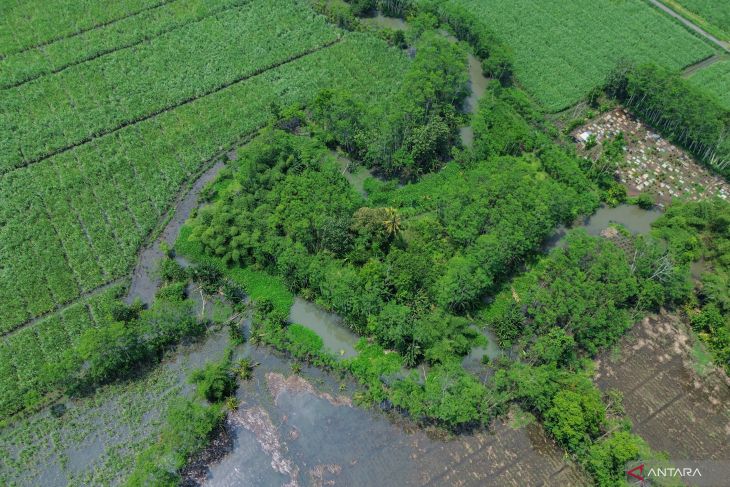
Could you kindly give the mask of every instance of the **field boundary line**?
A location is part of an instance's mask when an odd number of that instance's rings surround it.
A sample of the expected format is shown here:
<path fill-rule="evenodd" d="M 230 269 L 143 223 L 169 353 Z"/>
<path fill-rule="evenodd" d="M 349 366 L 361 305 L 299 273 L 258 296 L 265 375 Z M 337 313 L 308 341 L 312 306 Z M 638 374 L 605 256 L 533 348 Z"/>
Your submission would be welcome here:
<path fill-rule="evenodd" d="M 64 65 L 54 69 L 34 75 L 19 81 L 14 82 L 10 84 L 0 86 L 1 90 L 9 90 L 20 87 L 35 80 L 58 74 L 70 68 L 96 60 L 114 53 L 129 49 L 158 38 L 170 33 L 174 31 L 223 13 L 246 6 L 251 0 L 245 0 L 233 6 L 229 6 L 195 18 L 187 22 L 169 27 L 152 35 L 146 35 L 141 38 L 130 43 L 123 44 L 107 49 L 101 51 L 95 54 Z M 36 49 L 43 50 L 43 46 Z"/>
<path fill-rule="evenodd" d="M 26 321 L 7 331 L 0 334 L 0 338 L 5 339 L 16 334 L 22 330 L 30 327 L 53 314 L 62 312 L 74 305 L 82 301 L 93 297 L 117 285 L 125 282 L 130 277 L 127 275 L 113 279 L 102 284 L 93 289 L 83 293 L 72 299 L 64 302 L 56 304 L 53 308 Z"/>
<path fill-rule="evenodd" d="M 645 424 L 651 421 L 674 404 L 674 403 L 683 398 L 687 394 L 683 391 L 680 391 L 676 396 L 664 404 L 644 419 L 640 421 L 640 424 Z"/>
<path fill-rule="evenodd" d="M 258 69 L 250 73 L 220 85 L 199 95 L 195 95 L 163 108 L 154 111 L 143 116 L 126 121 L 114 127 L 105 129 L 84 138 L 70 145 L 62 147 L 44 155 L 27 160 L 16 166 L 0 172 L 0 178 L 10 173 L 33 165 L 86 144 L 97 139 L 113 134 L 127 127 L 140 123 L 194 102 L 198 100 L 225 90 L 240 83 L 244 82 L 268 72 L 330 47 L 342 41 L 343 37 L 339 34 L 336 39 L 316 47 L 291 56 L 283 60 Z"/>
<path fill-rule="evenodd" d="M 37 44 L 25 47 L 19 50 L 3 53 L 0 59 L 4 59 L 8 56 L 27 52 L 31 50 L 41 48 L 62 40 L 71 38 L 95 30 L 105 27 L 148 11 L 150 11 L 178 1 L 179 0 L 163 0 L 155 4 L 143 8 L 136 11 L 127 13 L 120 17 L 96 24 L 67 34 L 61 35 L 55 37 Z"/>

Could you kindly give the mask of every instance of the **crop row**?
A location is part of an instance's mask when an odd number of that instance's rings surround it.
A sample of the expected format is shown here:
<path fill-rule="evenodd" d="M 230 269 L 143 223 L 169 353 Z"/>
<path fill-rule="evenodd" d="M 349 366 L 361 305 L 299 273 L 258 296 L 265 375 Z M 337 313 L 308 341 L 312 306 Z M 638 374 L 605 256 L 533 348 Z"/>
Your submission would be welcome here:
<path fill-rule="evenodd" d="M 5 417 L 24 408 L 39 403 L 49 391 L 49 382 L 48 367 L 60 361 L 68 347 L 77 342 L 83 331 L 92 326 L 103 324 L 109 320 L 110 308 L 122 288 L 118 286 L 107 289 L 102 293 L 70 307 L 6 338 L 0 344 L 0 417 Z"/>
<path fill-rule="evenodd" d="M 138 247 L 172 202 L 180 186 L 217 152 L 266 123 L 271 103 L 304 103 L 325 87 L 350 87 L 369 103 L 385 103 L 395 91 L 406 66 L 406 60 L 402 53 L 366 36 L 353 34 L 334 45 L 156 117 L 134 125 L 0 178 L 0 234 L 0 259 L 5 267 L 0 272 L 0 301 L 8 304 L 0 308 L 0 321 L 4 332 L 17 328 L 30 317 L 52 310 L 56 304 L 128 273 L 135 262 Z M 72 293 L 57 297 L 47 291 L 62 285 L 45 281 L 51 271 L 57 280 L 64 279 Z M 26 242 L 42 242 L 42 247 L 31 253 Z"/>
<path fill-rule="evenodd" d="M 71 66 L 123 49 L 131 47 L 192 22 L 198 21 L 229 8 L 242 5 L 250 0 L 179 0 L 156 9 L 152 9 L 105 27 L 91 30 L 73 37 L 64 38 L 45 46 L 10 55 L 0 61 L 0 90 L 16 86 L 45 75 L 58 72 Z"/>
<path fill-rule="evenodd" d="M 339 34 L 323 18 L 301 4 L 302 0 L 281 0 L 274 5 L 265 0 L 254 0 L 243 7 L 232 9 L 187 25 L 128 50 L 122 50 L 0 93 L 0 125 L 8 134 L 0 142 L 0 172 L 47 156 L 196 97 L 210 93 L 236 80 L 333 41 Z"/>
<path fill-rule="evenodd" d="M 696 72 L 690 79 L 694 83 L 698 86 L 708 91 L 718 97 L 726 108 L 730 111 L 730 61 L 723 61 L 715 63 Z"/>
<path fill-rule="evenodd" d="M 640 1 L 613 2 L 601 1 L 598 9 L 595 0 L 576 0 L 570 1 L 552 0 L 537 2 L 530 0 L 446 0 L 450 3 L 460 5 L 475 13 L 508 44 L 515 50 L 515 74 L 521 84 L 550 111 L 558 111 L 573 104 L 595 87 L 603 83 L 607 75 L 621 61 L 654 62 L 666 67 L 679 69 L 711 55 L 714 51 L 708 44 L 691 34 L 667 16 Z"/>
<path fill-rule="evenodd" d="M 725 1 L 709 0 L 664 0 L 669 6 L 678 10 L 685 16 L 684 10 L 691 15 L 686 16 L 695 21 L 711 33 L 724 40 L 730 40 L 730 3 Z M 676 8 L 675 4 L 678 4 L 680 8 Z"/>
<path fill-rule="evenodd" d="M 89 0 L 81 2 L 77 0 L 25 0 L 27 1 L 0 2 L 0 53 L 0 57 L 39 46 L 113 23 L 122 19 L 128 18 L 171 2 L 173 0 L 118 0 L 111 2 L 104 0 Z"/>

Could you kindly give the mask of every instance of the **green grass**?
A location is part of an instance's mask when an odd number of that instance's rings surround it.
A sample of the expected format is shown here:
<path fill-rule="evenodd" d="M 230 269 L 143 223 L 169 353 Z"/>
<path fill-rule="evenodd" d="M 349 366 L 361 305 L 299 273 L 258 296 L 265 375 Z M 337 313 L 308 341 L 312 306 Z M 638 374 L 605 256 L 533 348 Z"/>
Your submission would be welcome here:
<path fill-rule="evenodd" d="M 653 62 L 674 69 L 681 69 L 713 54 L 713 48 L 692 34 L 668 16 L 641 0 L 545 0 L 538 2 L 531 0 L 444 0 L 446 4 L 463 6 L 480 18 L 512 47 L 515 53 L 515 72 L 518 80 L 549 112 L 556 112 L 575 104 L 593 88 L 601 84 L 620 60 L 625 59 L 637 62 Z"/>
<path fill-rule="evenodd" d="M 693 346 L 691 353 L 693 361 L 693 368 L 698 375 L 703 376 L 707 374 L 708 369 L 712 364 L 712 353 L 708 351 L 703 343 L 697 340 Z"/>
<path fill-rule="evenodd" d="M 723 40 L 730 41 L 730 3 L 723 0 L 660 0 L 664 3 L 711 34 Z"/>
<path fill-rule="evenodd" d="M 726 108 L 730 111 L 730 61 L 725 60 L 715 63 L 698 71 L 690 77 L 690 81 L 712 93 L 718 97 Z"/>

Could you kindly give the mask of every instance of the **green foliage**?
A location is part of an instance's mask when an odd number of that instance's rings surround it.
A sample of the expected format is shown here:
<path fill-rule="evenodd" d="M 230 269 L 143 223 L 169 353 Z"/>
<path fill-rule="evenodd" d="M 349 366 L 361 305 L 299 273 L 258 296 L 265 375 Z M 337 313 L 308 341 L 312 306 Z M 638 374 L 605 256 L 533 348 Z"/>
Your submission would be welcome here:
<path fill-rule="evenodd" d="M 126 483 L 127 487 L 168 486 L 179 485 L 181 479 L 178 472 L 186 463 L 190 456 L 204 448 L 207 444 L 216 428 L 225 417 L 221 407 L 217 405 L 208 406 L 186 399 L 179 399 L 171 404 L 167 414 L 166 421 L 158 441 L 139 455 L 136 466 Z"/>
<path fill-rule="evenodd" d="M 544 412 L 545 425 L 547 429 L 559 443 L 569 451 L 576 452 L 593 438 L 597 437 L 605 417 L 600 395 L 597 389 L 593 388 L 586 391 L 576 392 L 569 390 L 562 390 L 553 397 L 551 408 Z"/>
<path fill-rule="evenodd" d="M 65 350 L 62 361 L 46 366 L 46 370 L 53 378 L 54 385 L 66 387 L 70 393 L 83 392 L 103 384 L 128 377 L 134 373 L 160 360 L 166 350 L 185 339 L 199 336 L 205 332 L 205 326 L 193 317 L 192 302 L 177 300 L 159 300 L 148 310 L 142 311 L 138 317 L 127 322 L 113 322 L 101 327 L 87 329 L 80 337 L 77 343 Z"/>
<path fill-rule="evenodd" d="M 186 290 L 187 284 L 184 282 L 175 282 L 175 283 L 166 285 L 162 287 L 157 291 L 156 295 L 156 299 L 171 301 L 183 301 L 186 297 Z"/>
<path fill-rule="evenodd" d="M 168 257 L 164 257 L 158 264 L 159 268 L 157 269 L 162 280 L 168 283 L 177 283 L 187 281 L 188 277 L 189 277 L 187 272 L 175 259 Z"/>
<path fill-rule="evenodd" d="M 526 275 L 517 279 L 512 289 L 501 292 L 485 314 L 488 324 L 493 327 L 501 342 L 508 343 L 523 334 L 536 333 L 540 336 L 549 332 L 554 325 L 560 327 L 575 340 L 576 346 L 593 355 L 599 348 L 613 344 L 631 326 L 633 308 L 652 309 L 662 304 L 682 299 L 686 294 L 686 268 L 675 265 L 670 257 L 664 254 L 658 242 L 641 239 L 635 241 L 636 252 L 629 255 L 605 239 L 590 237 L 580 230 L 568 235 L 566 247 L 555 249 Z M 545 342 L 539 341 L 539 345 L 544 350 Z"/>
<path fill-rule="evenodd" d="M 486 389 L 476 378 L 464 371 L 458 363 L 453 362 L 436 366 L 428 373 L 424 382 L 420 383 L 411 376 L 394 384 L 391 399 L 394 405 L 407 410 L 417 417 L 423 417 L 435 420 L 442 424 L 453 428 L 477 423 L 482 417 L 482 408 L 486 394 Z"/>
<path fill-rule="evenodd" d="M 695 289 L 696 300 L 699 304 L 699 309 L 690 313 L 690 320 L 694 329 L 713 354 L 716 363 L 730 370 L 730 293 L 730 223 L 730 203 L 718 199 L 699 202 L 678 202 L 669 207 L 664 215 L 654 223 L 652 232 L 668 242 L 669 250 L 674 259 L 684 263 L 701 261 L 703 270 Z"/>
<path fill-rule="evenodd" d="M 627 462 L 638 459 L 640 450 L 644 444 L 642 438 L 625 431 L 620 431 L 591 445 L 584 464 L 600 486 L 616 486 L 625 485 L 625 466 Z"/>
<path fill-rule="evenodd" d="M 456 140 L 458 125 L 456 111 L 467 94 L 466 54 L 460 46 L 451 44 L 441 36 L 431 31 L 424 31 L 415 42 L 416 55 L 405 75 L 397 94 L 396 105 L 383 113 L 380 107 L 356 101 L 353 91 L 328 90 L 320 93 L 311 107 L 311 116 L 316 136 L 329 145 L 336 144 L 370 166 L 377 166 L 386 173 L 412 177 L 437 169 L 449 158 L 451 147 Z"/>
<path fill-rule="evenodd" d="M 236 385 L 235 379 L 230 369 L 230 361 L 228 357 L 223 360 L 218 362 L 207 363 L 204 367 L 193 372 L 190 378 L 191 382 L 197 385 L 197 391 L 199 396 L 206 399 L 212 403 L 219 403 L 223 401 L 235 391 Z"/>
<path fill-rule="evenodd" d="M 478 13 L 462 6 L 455 2 L 444 2 L 431 0 L 419 1 L 419 8 L 423 11 L 433 14 L 443 23 L 447 24 L 454 32 L 457 38 L 470 44 L 479 58 L 483 60 L 482 66 L 485 75 L 496 78 L 506 84 L 510 83 L 513 74 L 514 54 L 511 48 L 498 37 L 496 33 L 480 21 Z"/>

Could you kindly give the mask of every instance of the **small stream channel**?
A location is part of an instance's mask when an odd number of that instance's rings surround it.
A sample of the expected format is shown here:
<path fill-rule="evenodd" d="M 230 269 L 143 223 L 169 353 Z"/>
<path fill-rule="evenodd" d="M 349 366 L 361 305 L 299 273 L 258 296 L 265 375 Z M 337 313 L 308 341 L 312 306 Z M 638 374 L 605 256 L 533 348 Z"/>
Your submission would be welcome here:
<path fill-rule="evenodd" d="M 468 55 L 469 94 L 461 108 L 463 114 L 472 114 L 476 112 L 478 106 L 478 102 L 485 93 L 489 80 L 483 73 L 481 60 L 469 52 Z M 363 20 L 367 24 L 399 31 L 405 31 L 409 29 L 408 23 L 402 19 L 398 18 L 385 16 L 379 13 L 374 17 Z M 474 139 L 474 133 L 471 125 L 467 125 L 460 128 L 460 135 L 462 143 L 465 147 L 472 147 Z M 441 30 L 440 33 L 451 42 L 456 43 L 458 39 L 445 30 Z"/>

